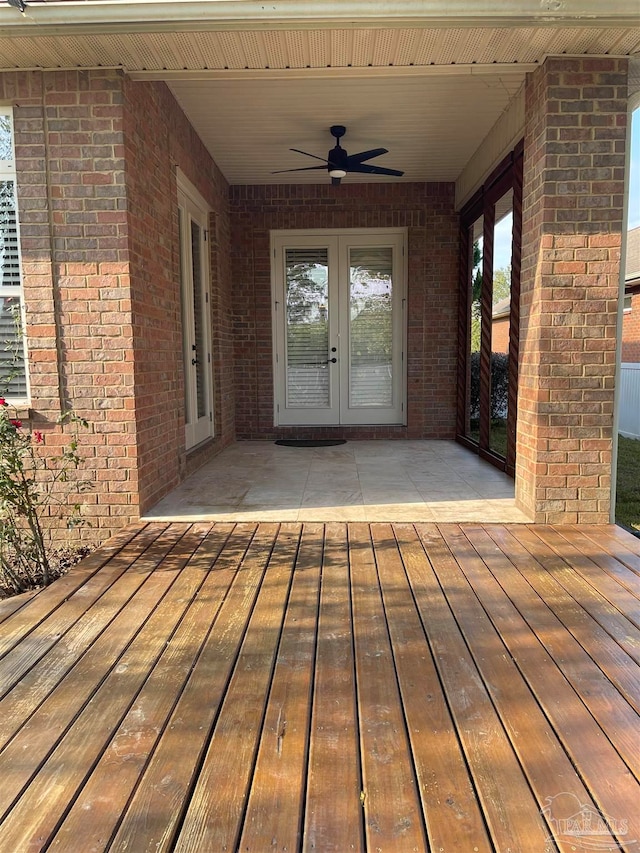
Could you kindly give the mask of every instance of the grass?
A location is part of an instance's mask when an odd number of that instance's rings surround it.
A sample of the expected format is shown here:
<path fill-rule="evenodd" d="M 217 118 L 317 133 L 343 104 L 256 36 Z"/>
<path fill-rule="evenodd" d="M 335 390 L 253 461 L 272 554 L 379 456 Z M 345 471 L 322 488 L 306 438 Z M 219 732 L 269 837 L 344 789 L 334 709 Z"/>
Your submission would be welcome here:
<path fill-rule="evenodd" d="M 619 436 L 617 480 L 616 521 L 630 528 L 640 531 L 640 441 Z"/>
<path fill-rule="evenodd" d="M 640 441 L 619 436 L 617 479 L 616 520 L 620 524 L 640 532 Z M 492 421 L 491 430 L 491 448 L 500 455 L 506 455 L 506 425 L 501 421 Z M 478 440 L 478 433 L 477 422 L 474 422 L 469 436 Z"/>
<path fill-rule="evenodd" d="M 491 421 L 490 432 L 490 449 L 494 452 L 501 456 L 506 457 L 507 443 L 506 420 L 502 419 L 496 419 Z M 479 421 L 473 420 L 470 425 L 468 436 L 475 441 L 479 441 Z"/>

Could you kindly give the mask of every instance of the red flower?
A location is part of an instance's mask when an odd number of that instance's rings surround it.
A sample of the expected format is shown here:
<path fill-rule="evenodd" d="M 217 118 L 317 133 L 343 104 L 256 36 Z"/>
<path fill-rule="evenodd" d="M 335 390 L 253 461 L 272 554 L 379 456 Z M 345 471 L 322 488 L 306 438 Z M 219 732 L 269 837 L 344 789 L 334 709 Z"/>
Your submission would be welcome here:
<path fill-rule="evenodd" d="M 39 444 L 43 442 L 43 435 L 41 431 L 37 430 L 33 431 L 33 436 L 37 444 L 38 443 Z"/>
<path fill-rule="evenodd" d="M 21 428 L 22 426 L 22 421 L 17 419 L 11 419 L 10 422 L 15 428 Z"/>
<path fill-rule="evenodd" d="M 6 402 L 5 398 L 1 397 L 0 398 L 0 406 L 8 406 L 7 402 Z"/>

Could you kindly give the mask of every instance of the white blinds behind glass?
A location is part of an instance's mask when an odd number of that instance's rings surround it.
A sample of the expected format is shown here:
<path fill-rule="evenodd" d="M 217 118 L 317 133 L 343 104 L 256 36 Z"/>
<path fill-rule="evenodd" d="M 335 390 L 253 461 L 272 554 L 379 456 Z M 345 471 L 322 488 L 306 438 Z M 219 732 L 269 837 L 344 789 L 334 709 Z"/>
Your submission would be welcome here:
<path fill-rule="evenodd" d="M 27 396 L 24 344 L 22 338 L 21 285 L 19 248 L 15 184 L 14 180 L 0 180 L 0 394 L 16 398 L 23 398 Z"/>
<path fill-rule="evenodd" d="M 392 406 L 393 399 L 392 260 L 392 247 L 350 248 L 350 281 L 349 292 L 350 314 L 350 375 L 349 404 L 351 408 Z"/>
<path fill-rule="evenodd" d="M 286 321 L 287 407 L 324 407 L 330 405 L 330 389 L 328 365 L 328 248 L 310 248 L 306 249 L 286 249 L 285 257 L 286 277 Z"/>

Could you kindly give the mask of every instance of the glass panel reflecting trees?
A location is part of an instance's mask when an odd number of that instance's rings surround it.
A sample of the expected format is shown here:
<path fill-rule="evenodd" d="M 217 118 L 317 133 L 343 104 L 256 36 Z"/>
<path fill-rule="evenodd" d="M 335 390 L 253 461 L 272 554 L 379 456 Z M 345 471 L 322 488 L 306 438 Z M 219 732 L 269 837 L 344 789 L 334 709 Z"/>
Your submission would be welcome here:
<path fill-rule="evenodd" d="M 458 439 L 511 475 L 515 473 L 518 364 L 520 272 L 522 220 L 522 169 L 523 147 L 521 142 L 487 180 L 461 212 L 460 345 L 459 350 Z"/>
<path fill-rule="evenodd" d="M 467 434 L 474 441 L 479 441 L 480 397 L 480 359 L 482 320 L 481 306 L 483 263 L 483 233 L 484 219 L 481 215 L 472 225 L 470 231 L 470 238 L 472 242 L 472 253 L 470 275 L 471 303 L 471 320 L 469 344 L 470 370 L 469 376 Z"/>
<path fill-rule="evenodd" d="M 509 350 L 511 323 L 511 269 L 513 218 L 513 191 L 509 190 L 495 205 L 495 219 L 493 231 L 492 317 L 491 328 L 490 425 L 490 449 L 506 459 L 506 438 L 508 411 Z"/>
<path fill-rule="evenodd" d="M 287 366 L 286 383 L 287 405 L 293 407 L 322 407 L 330 405 L 330 386 L 328 366 L 329 339 L 328 332 L 329 275 L 328 248 L 286 249 L 286 350 Z"/>

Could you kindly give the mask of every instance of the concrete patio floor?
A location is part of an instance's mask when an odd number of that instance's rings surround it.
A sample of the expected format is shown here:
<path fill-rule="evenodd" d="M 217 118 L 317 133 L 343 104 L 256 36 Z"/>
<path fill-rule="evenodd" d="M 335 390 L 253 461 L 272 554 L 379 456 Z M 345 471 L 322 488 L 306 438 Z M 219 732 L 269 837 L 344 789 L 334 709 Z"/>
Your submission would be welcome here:
<path fill-rule="evenodd" d="M 333 447 L 283 447 L 269 441 L 242 441 L 229 446 L 144 515 L 146 521 L 233 521 L 326 522 L 330 521 L 447 522 L 523 523 L 531 520 L 515 505 L 513 480 L 453 441 L 381 441 L 352 441 Z"/>

